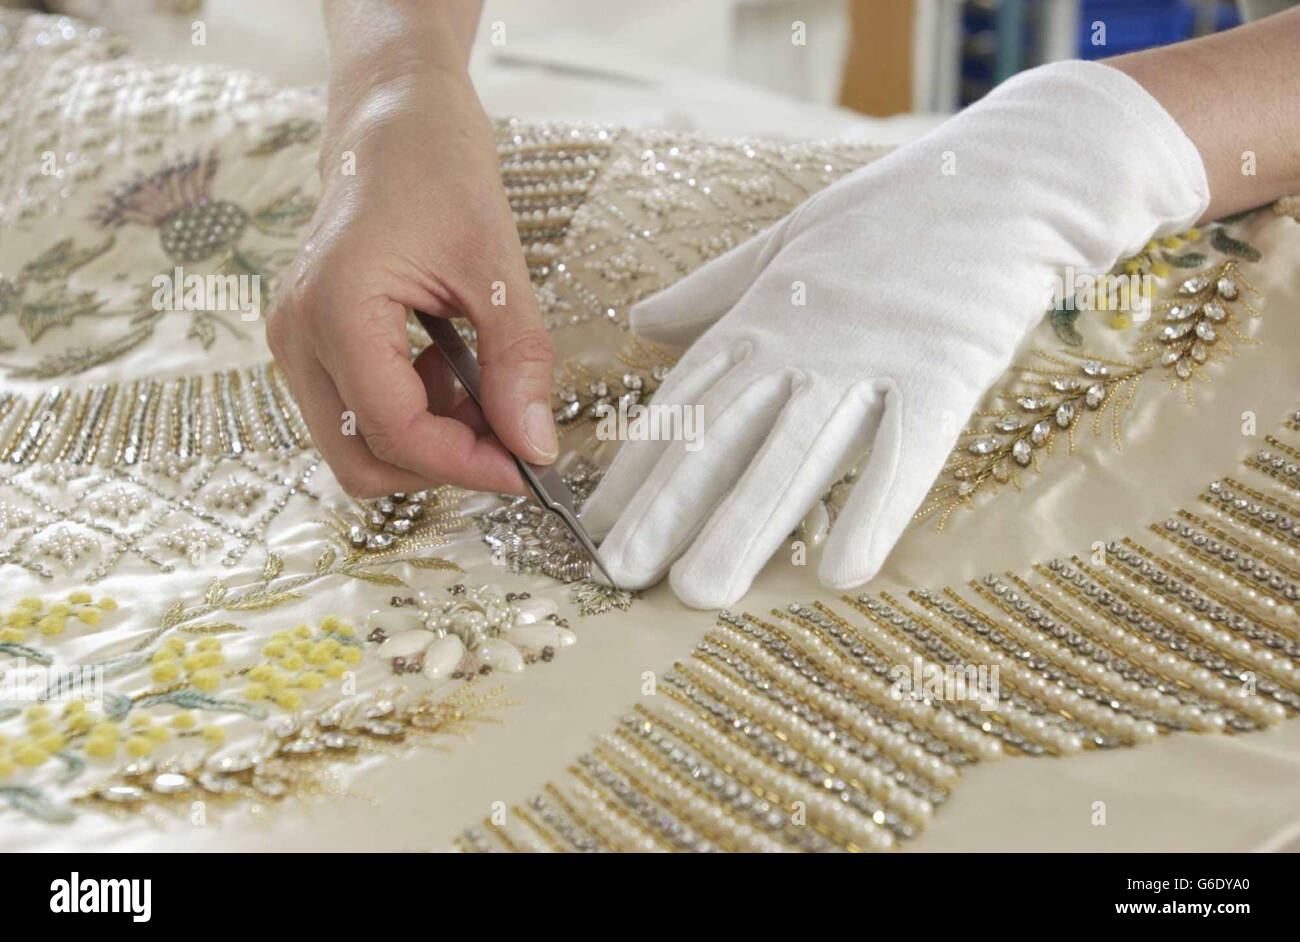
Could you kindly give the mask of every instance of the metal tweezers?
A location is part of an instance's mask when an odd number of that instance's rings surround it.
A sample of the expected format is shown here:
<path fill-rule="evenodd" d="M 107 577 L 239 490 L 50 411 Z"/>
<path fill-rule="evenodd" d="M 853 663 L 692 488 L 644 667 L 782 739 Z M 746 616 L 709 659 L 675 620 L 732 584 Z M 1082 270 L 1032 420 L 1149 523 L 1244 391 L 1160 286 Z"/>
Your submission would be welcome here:
<path fill-rule="evenodd" d="M 512 455 L 523 479 L 542 506 L 560 518 L 612 587 L 616 585 L 601 561 L 595 544 L 578 519 L 572 494 L 553 466 L 544 468 L 532 465 Z M 446 360 L 453 373 L 482 413 L 480 394 L 480 368 L 475 356 L 449 319 L 430 315 L 417 309 L 415 316 Z"/>

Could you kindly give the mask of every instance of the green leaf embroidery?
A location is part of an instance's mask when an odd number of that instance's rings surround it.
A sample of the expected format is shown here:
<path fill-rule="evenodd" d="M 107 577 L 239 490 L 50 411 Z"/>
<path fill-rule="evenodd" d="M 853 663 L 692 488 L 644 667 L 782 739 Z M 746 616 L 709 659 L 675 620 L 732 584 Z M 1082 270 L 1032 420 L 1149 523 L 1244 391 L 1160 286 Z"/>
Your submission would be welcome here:
<path fill-rule="evenodd" d="M 0 790 L 0 798 L 7 802 L 14 809 L 47 823 L 67 823 L 73 820 L 74 816 L 72 812 L 46 798 L 43 792 L 33 786 L 2 786 Z"/>
<path fill-rule="evenodd" d="M 294 144 L 306 143 L 314 139 L 320 131 L 321 126 L 319 122 L 309 118 L 290 118 L 271 125 L 265 129 L 260 140 L 246 152 L 247 156 L 268 156 Z"/>
<path fill-rule="evenodd" d="M 86 766 L 85 760 L 71 752 L 61 751 L 54 755 L 65 764 L 65 768 L 58 776 L 57 781 L 61 784 L 66 784 L 79 776 Z"/>
<path fill-rule="evenodd" d="M 1077 308 L 1055 308 L 1049 310 L 1053 329 L 1059 339 L 1069 346 L 1082 346 L 1083 338 L 1074 325 L 1080 312 Z"/>
<path fill-rule="evenodd" d="M 30 660 L 43 665 L 48 665 L 52 663 L 51 656 L 33 647 L 16 642 L 0 642 L 0 653 L 4 653 Z"/>
<path fill-rule="evenodd" d="M 1254 263 L 1260 261 L 1262 256 L 1259 250 L 1243 240 L 1232 237 L 1223 227 L 1214 227 L 1211 237 L 1211 243 L 1215 249 L 1227 255 L 1233 256 Z"/>
<path fill-rule="evenodd" d="M 1205 264 L 1207 257 L 1204 253 L 1192 251 L 1180 254 L 1167 252 L 1163 253 L 1164 260 L 1174 267 L 1187 269 L 1200 267 Z"/>
<path fill-rule="evenodd" d="M 71 238 L 62 240 L 23 267 L 21 271 L 21 277 L 39 283 L 58 282 L 66 280 L 74 271 L 108 251 L 114 245 L 114 237 L 110 234 L 102 242 L 84 249 L 77 249 Z"/>
<path fill-rule="evenodd" d="M 44 357 L 33 365 L 15 367 L 9 370 L 10 377 L 45 379 L 82 372 L 104 363 L 109 362 L 137 347 L 151 337 L 154 329 L 153 324 L 149 323 L 102 345 L 86 348 L 69 348 L 59 353 Z"/>
<path fill-rule="evenodd" d="M 251 218 L 254 225 L 260 230 L 270 235 L 283 236 L 292 236 L 310 220 L 316 205 L 316 201 L 302 192 L 296 187 L 254 212 Z"/>
<path fill-rule="evenodd" d="M 72 687 L 81 683 L 86 670 L 102 669 L 102 678 L 107 679 L 131 672 L 148 663 L 150 656 L 142 653 L 128 653 L 95 664 L 81 665 L 72 669 L 58 672 L 55 676 L 54 682 L 48 685 L 42 698 L 46 700 L 57 697 Z"/>
<path fill-rule="evenodd" d="M 104 696 L 104 712 L 107 719 L 111 721 L 116 721 L 121 719 L 129 713 L 134 704 L 130 697 L 115 693 L 109 693 Z"/>
<path fill-rule="evenodd" d="M 47 291 L 37 300 L 22 303 L 18 317 L 19 325 L 26 335 L 29 341 L 34 342 L 49 330 L 58 327 L 68 327 L 77 317 L 98 313 L 104 302 L 97 301 L 93 291 L 72 294 L 61 284 Z"/>
<path fill-rule="evenodd" d="M 231 712 L 238 713 L 258 719 L 264 719 L 267 715 L 266 709 L 258 704 L 229 700 L 223 700 L 194 689 L 184 689 L 143 698 L 135 704 L 139 709 L 147 709 L 158 704 L 167 704 L 189 709 L 205 710 L 215 712 Z"/>

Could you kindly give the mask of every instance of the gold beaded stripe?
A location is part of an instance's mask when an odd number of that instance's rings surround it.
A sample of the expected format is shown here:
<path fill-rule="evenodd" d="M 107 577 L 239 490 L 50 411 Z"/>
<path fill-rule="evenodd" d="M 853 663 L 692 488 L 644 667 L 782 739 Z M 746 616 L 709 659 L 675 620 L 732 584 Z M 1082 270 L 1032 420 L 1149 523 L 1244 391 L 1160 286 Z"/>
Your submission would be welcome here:
<path fill-rule="evenodd" d="M 0 463 L 19 466 L 57 462 L 82 465 L 123 466 L 203 456 L 235 456 L 248 452 L 298 452 L 310 446 L 309 433 L 277 365 L 266 364 L 163 381 L 151 379 L 93 385 L 76 392 L 56 386 L 32 398 L 9 392 L 0 394 Z"/>
<path fill-rule="evenodd" d="M 584 201 L 599 168 L 609 153 L 618 133 L 606 128 L 524 123 L 511 119 L 498 121 L 496 129 L 498 159 L 503 182 L 532 280 L 537 281 L 547 277 L 560 252 L 560 245 L 576 210 Z"/>
<path fill-rule="evenodd" d="M 455 844 L 469 852 L 566 852 L 855 851 L 895 849 L 918 834 L 947 799 L 967 765 L 1008 755 L 1062 756 L 1147 743 L 1169 732 L 1237 733 L 1259 730 L 1300 712 L 1300 541 L 1295 530 L 1300 514 L 1300 418 L 1299 411 L 1232 475 L 1210 483 L 1192 508 L 1175 512 L 1134 537 L 1111 541 L 1084 557 L 1054 559 L 1020 574 L 1004 573 L 937 590 L 847 595 L 832 603 L 793 604 L 762 617 L 723 612 L 712 632 L 658 681 L 656 693 L 636 705 L 556 782 L 506 816 L 460 833 Z"/>

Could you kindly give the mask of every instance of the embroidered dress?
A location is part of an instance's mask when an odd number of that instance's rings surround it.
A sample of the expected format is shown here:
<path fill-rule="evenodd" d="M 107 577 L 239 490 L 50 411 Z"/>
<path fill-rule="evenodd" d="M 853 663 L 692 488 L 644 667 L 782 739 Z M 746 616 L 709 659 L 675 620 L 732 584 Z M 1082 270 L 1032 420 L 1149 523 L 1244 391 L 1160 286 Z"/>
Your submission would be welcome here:
<path fill-rule="evenodd" d="M 1178 790 L 1184 807 L 1217 808 L 1203 842 L 1239 849 L 1300 813 L 1281 766 L 1300 752 L 1297 515 L 1300 511 L 1300 390 L 1294 387 L 1297 226 L 1286 205 L 1149 247 L 1119 271 L 1153 275 L 1151 322 L 1093 311 L 1052 311 L 975 417 L 917 521 L 874 583 L 846 596 L 818 588 L 809 566 L 845 488 L 833 487 L 734 613 L 688 612 L 660 585 L 640 598 L 590 582 L 589 563 L 563 530 L 528 501 L 440 488 L 360 503 L 346 498 L 320 459 L 263 338 L 261 317 L 314 209 L 322 96 L 219 68 L 140 65 L 109 37 L 69 19 L 3 14 L 0 23 L 0 806 L 6 850 L 85 847 L 197 849 L 834 850 L 987 845 L 990 825 L 1012 847 L 1030 818 L 1062 839 L 1062 808 L 1086 818 L 1098 799 L 1133 822 Z M 614 447 L 594 436 L 602 406 L 650 402 L 674 356 L 625 333 L 627 308 L 781 218 L 804 198 L 883 151 L 856 145 L 735 141 L 502 119 L 496 128 L 501 168 L 539 302 L 561 355 L 553 406 L 564 433 L 563 473 L 580 499 L 591 492 Z M 1174 847 L 1191 825 L 1093 829 L 1086 839 Z M 1224 814 L 1222 767 L 1252 769 L 1251 807 Z M 1058 804 L 1024 805 L 1051 773 Z"/>

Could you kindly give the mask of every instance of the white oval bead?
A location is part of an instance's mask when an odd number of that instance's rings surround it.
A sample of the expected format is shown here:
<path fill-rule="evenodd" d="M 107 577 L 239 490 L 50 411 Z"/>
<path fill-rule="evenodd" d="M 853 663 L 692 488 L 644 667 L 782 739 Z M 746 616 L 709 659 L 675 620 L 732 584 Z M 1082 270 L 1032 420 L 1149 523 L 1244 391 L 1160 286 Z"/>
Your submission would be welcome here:
<path fill-rule="evenodd" d="M 518 649 L 507 641 L 497 638 L 489 638 L 481 642 L 476 650 L 477 654 L 484 663 L 494 669 L 509 672 L 521 672 L 524 668 L 524 661 L 523 656 Z"/>
<path fill-rule="evenodd" d="M 398 608 L 374 609 L 367 615 L 364 623 L 368 632 L 372 631 L 377 628 L 383 630 L 386 634 L 391 636 L 419 625 L 421 621 Z"/>
<path fill-rule="evenodd" d="M 433 640 L 434 636 L 429 632 L 421 628 L 413 628 L 400 631 L 392 635 L 379 645 L 376 654 L 382 658 L 408 657 L 426 649 Z"/>
<path fill-rule="evenodd" d="M 518 613 L 516 619 L 516 625 L 532 625 L 558 612 L 558 606 L 552 599 L 544 598 L 530 598 L 516 603 Z"/>
<path fill-rule="evenodd" d="M 527 649 L 538 651 L 548 646 L 554 648 L 560 645 L 559 633 L 560 629 L 551 623 L 534 625 L 530 624 L 514 629 L 504 635 L 505 639 L 514 645 Z"/>
<path fill-rule="evenodd" d="M 830 526 L 829 513 L 824 502 L 818 499 L 800 523 L 801 534 L 811 547 L 818 547 L 824 542 L 828 534 Z"/>
<path fill-rule="evenodd" d="M 440 680 L 450 676 L 456 669 L 465 654 L 465 646 L 457 635 L 448 635 L 434 642 L 425 653 L 422 672 L 425 677 L 431 680 Z"/>

